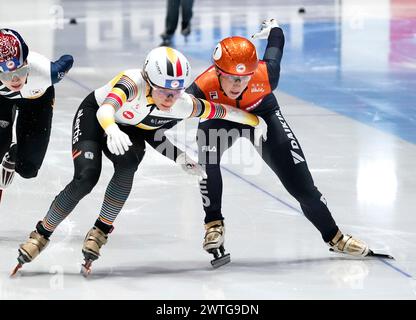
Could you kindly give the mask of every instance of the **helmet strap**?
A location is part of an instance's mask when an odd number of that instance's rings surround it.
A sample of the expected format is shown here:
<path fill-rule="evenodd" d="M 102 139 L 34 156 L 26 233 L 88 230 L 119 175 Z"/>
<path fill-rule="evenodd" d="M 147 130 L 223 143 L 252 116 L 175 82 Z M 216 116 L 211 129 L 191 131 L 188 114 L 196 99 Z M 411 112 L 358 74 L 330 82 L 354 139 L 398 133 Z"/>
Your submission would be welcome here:
<path fill-rule="evenodd" d="M 151 97 L 152 95 L 153 88 L 152 88 L 148 82 L 146 82 L 146 87 L 147 85 L 146 92 L 146 97 Z"/>
<path fill-rule="evenodd" d="M 218 71 L 218 67 L 216 65 L 215 68 L 216 74 L 219 82 L 220 90 L 225 94 L 223 95 L 227 96 L 225 92 L 222 87 L 220 77 L 221 77 L 221 73 Z"/>
<path fill-rule="evenodd" d="M 150 85 L 150 81 L 146 72 L 142 70 L 141 72 L 142 76 L 146 83 L 146 97 L 151 97 L 152 91 L 152 86 Z"/>

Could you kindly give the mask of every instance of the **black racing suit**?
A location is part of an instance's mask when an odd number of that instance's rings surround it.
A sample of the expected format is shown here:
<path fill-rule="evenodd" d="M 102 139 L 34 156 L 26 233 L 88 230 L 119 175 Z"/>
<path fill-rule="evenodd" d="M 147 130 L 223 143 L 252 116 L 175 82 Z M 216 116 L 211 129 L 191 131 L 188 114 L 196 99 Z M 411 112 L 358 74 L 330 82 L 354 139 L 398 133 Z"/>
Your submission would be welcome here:
<path fill-rule="evenodd" d="M 260 155 L 281 181 L 286 189 L 299 203 L 304 214 L 321 233 L 324 241 L 329 242 L 336 235 L 338 228 L 328 209 L 324 198 L 315 185 L 299 142 L 281 113 L 275 94 L 271 93 L 263 97 L 260 104 L 250 112 L 262 117 L 268 125 L 267 141 L 262 143 Z M 220 165 L 223 152 L 232 145 L 238 136 L 232 135 L 226 139 L 221 139 L 221 135 L 210 135 L 208 131 L 222 129 L 238 131 L 242 134 L 246 130 L 252 133 L 243 135 L 253 141 L 253 128 L 223 120 L 211 120 L 200 123 L 198 133 L 199 162 L 205 166 L 208 178 L 200 183 L 205 213 L 205 223 L 224 219 L 221 208 L 223 186 Z M 280 74 L 280 62 L 282 57 L 284 44 L 284 34 L 280 28 L 273 28 L 270 33 L 266 50 L 263 59 L 266 64 L 271 91 L 277 88 Z M 198 98 L 210 99 L 209 92 L 205 92 L 195 83 L 186 91 Z M 237 108 L 243 102 L 247 93 L 247 88 L 236 101 Z M 220 100 L 215 102 L 227 103 Z"/>

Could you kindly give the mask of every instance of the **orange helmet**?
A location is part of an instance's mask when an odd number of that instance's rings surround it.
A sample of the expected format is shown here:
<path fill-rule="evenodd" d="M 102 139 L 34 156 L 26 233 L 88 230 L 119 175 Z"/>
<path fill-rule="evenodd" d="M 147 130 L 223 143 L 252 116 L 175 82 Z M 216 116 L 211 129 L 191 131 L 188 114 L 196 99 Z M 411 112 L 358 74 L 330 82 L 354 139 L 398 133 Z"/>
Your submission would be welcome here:
<path fill-rule="evenodd" d="M 234 75 L 250 75 L 254 73 L 258 64 L 258 59 L 256 49 L 253 43 L 244 37 L 235 36 L 224 39 L 218 43 L 213 53 L 213 61 L 217 68 L 226 73 Z"/>

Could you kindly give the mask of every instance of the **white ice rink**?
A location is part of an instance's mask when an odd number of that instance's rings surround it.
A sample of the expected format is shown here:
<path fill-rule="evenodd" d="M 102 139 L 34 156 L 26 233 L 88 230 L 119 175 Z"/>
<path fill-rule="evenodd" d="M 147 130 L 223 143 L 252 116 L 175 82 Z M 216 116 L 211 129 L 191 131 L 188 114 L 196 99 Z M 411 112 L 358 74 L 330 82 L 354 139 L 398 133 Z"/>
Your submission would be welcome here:
<path fill-rule="evenodd" d="M 147 52 L 159 44 L 165 13 L 165 1 L 99 1 L 46 1 L 17 1 L 18 21 L 4 10 L 0 10 L 0 26 L 18 30 L 32 49 L 54 59 L 67 52 L 74 56 L 75 63 L 67 78 L 55 87 L 57 94 L 51 139 L 44 163 L 36 179 L 25 180 L 18 176 L 4 195 L 0 208 L 0 299 L 416 299 L 416 217 L 415 210 L 416 172 L 415 168 L 416 150 L 415 140 L 355 118 L 302 96 L 308 84 L 302 81 L 302 54 L 306 55 L 310 47 L 305 34 L 320 22 L 338 20 L 348 11 L 348 1 L 342 1 L 342 10 L 339 1 L 278 1 L 195 1 L 192 35 L 186 43 L 177 30 L 176 47 L 189 57 L 195 76 L 209 66 L 209 54 L 218 39 L 236 33 L 247 36 L 256 32 L 263 18 L 274 17 L 290 29 L 282 62 L 281 87 L 276 92 L 282 112 L 301 143 L 316 184 L 327 200 L 331 212 L 343 232 L 352 234 L 368 242 L 373 250 L 392 254 L 397 260 L 353 258 L 329 252 L 319 233 L 303 215 L 297 203 L 284 189 L 279 180 L 245 140 L 228 150 L 228 160 L 223 165 L 223 211 L 227 228 L 225 248 L 231 255 L 232 263 L 214 270 L 210 264 L 211 256 L 202 250 L 203 214 L 197 179 L 185 174 L 178 166 L 149 148 L 136 176 L 133 190 L 115 225 L 115 229 L 102 251 L 102 257 L 94 263 L 92 274 L 88 280 L 79 275 L 83 238 L 98 216 L 105 189 L 113 173 L 110 161 L 104 160 L 101 178 L 93 192 L 83 199 L 69 217 L 56 230 L 49 245 L 35 261 L 25 265 L 16 278 L 10 279 L 9 274 L 16 263 L 17 249 L 46 213 L 52 200 L 72 178 L 71 137 L 72 118 L 82 99 L 93 89 L 105 83 L 122 70 L 140 66 Z M 285 79 L 295 67 L 285 67 L 291 52 L 299 53 L 299 95 L 283 91 Z M 171 137 L 195 149 L 193 135 L 196 122 L 188 119 Z M 304 63 L 317 64 L 324 70 L 338 67 L 322 55 Z M 405 73 L 413 80 L 416 60 L 414 50 Z M 370 84 L 381 92 L 385 83 L 395 79 L 384 77 Z M 389 94 L 402 97 L 401 104 L 415 104 L 393 88 Z M 407 118 L 416 123 L 415 110 L 410 108 Z M 302 3 L 307 13 L 300 18 L 297 11 Z M 406 129 L 409 136 L 416 135 L 416 125 Z M 393 10 L 399 1 L 382 1 L 389 2 L 387 10 Z M 77 17 L 78 25 L 67 24 L 69 17 Z M 363 49 L 363 71 L 373 66 L 366 64 Z M 58 19 L 61 9 L 65 18 L 63 22 Z M 337 104 L 337 97 L 331 96 L 330 103 Z M 303 52 L 292 49 L 303 45 Z M 404 127 L 393 119 L 391 124 Z M 323 86 L 321 94 L 325 95 L 327 87 Z"/>

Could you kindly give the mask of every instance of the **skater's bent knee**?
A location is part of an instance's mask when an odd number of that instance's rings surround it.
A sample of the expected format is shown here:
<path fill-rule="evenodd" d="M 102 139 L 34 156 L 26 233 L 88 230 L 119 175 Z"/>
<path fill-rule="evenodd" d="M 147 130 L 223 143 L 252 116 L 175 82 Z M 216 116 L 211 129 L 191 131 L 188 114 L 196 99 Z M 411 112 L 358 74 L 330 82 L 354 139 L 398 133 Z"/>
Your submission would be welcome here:
<path fill-rule="evenodd" d="M 34 166 L 30 165 L 22 165 L 24 166 L 19 166 L 16 168 L 16 172 L 23 178 L 28 179 L 36 177 L 38 175 L 38 171 L 39 169 Z"/>
<path fill-rule="evenodd" d="M 80 174 L 74 177 L 74 182 L 78 191 L 84 194 L 89 194 L 99 180 L 100 172 L 100 170 L 93 168 L 89 168 L 84 170 L 80 173 Z"/>

